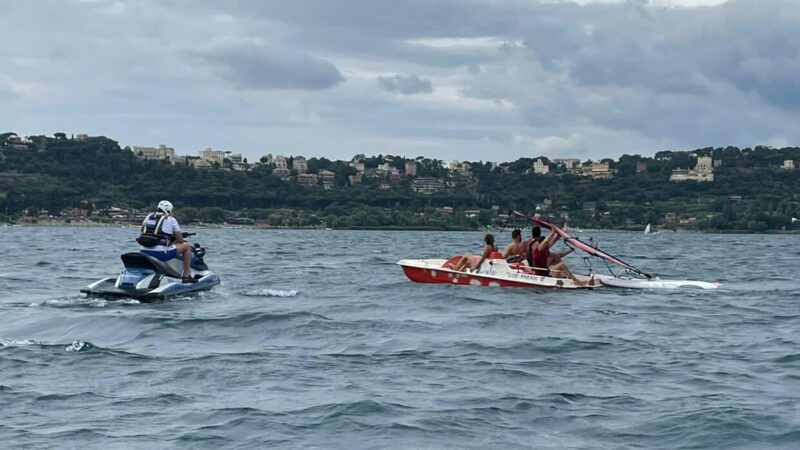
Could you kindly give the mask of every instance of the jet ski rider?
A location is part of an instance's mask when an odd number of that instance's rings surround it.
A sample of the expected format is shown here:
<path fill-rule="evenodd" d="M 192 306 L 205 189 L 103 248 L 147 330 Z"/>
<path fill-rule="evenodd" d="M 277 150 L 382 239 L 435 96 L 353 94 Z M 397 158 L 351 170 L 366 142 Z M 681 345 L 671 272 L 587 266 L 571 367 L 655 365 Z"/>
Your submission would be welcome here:
<path fill-rule="evenodd" d="M 177 221 L 172 215 L 173 207 L 172 203 L 166 200 L 162 200 L 158 203 L 156 212 L 148 215 L 143 222 L 140 235 L 137 241 L 142 247 L 141 252 L 145 254 L 156 258 L 162 261 L 166 261 L 181 255 L 183 262 L 182 282 L 189 283 L 197 281 L 191 275 L 190 266 L 192 255 L 192 248 L 184 239 L 183 234 Z"/>

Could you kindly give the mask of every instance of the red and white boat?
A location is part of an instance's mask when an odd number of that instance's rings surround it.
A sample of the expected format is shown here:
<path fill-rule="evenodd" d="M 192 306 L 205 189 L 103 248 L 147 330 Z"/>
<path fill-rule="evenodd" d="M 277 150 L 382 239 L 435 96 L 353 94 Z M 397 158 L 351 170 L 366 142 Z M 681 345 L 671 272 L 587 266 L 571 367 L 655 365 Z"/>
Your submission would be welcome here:
<path fill-rule="evenodd" d="M 592 274 L 589 267 L 589 275 L 574 274 L 580 282 L 587 282 L 585 286 L 567 278 L 557 278 L 538 275 L 535 269 L 524 263 L 509 263 L 502 258 L 502 254 L 495 252 L 490 255 L 480 268 L 474 271 L 457 271 L 450 268 L 457 265 L 462 256 L 454 256 L 448 259 L 405 259 L 398 262 L 407 277 L 414 282 L 480 286 L 553 288 L 568 289 L 582 289 L 606 286 L 633 289 L 671 289 L 682 288 L 715 289 L 720 287 L 719 283 L 689 280 L 664 280 L 640 270 L 616 257 L 605 252 L 596 247 L 571 236 L 565 231 L 551 223 L 538 218 L 530 217 L 513 210 L 511 213 L 560 235 L 566 244 L 578 249 L 589 255 L 606 261 L 621 267 L 624 271 L 622 275 L 615 273 L 609 269 L 612 275 L 602 275 Z M 473 266 L 481 257 L 471 255 Z"/>
<path fill-rule="evenodd" d="M 568 289 L 582 289 L 601 286 L 598 281 L 589 286 L 580 286 L 571 279 L 559 278 L 537 275 L 535 271 L 525 263 L 509 263 L 502 258 L 502 254 L 495 252 L 489 256 L 479 269 L 473 272 L 467 271 L 461 272 L 449 268 L 457 265 L 462 256 L 455 256 L 448 259 L 405 259 L 398 262 L 405 274 L 410 280 L 421 283 L 435 283 L 478 286 L 559 288 Z M 580 279 L 590 281 L 589 277 L 581 275 L 575 275 Z M 477 262 L 480 256 L 469 256 Z"/>

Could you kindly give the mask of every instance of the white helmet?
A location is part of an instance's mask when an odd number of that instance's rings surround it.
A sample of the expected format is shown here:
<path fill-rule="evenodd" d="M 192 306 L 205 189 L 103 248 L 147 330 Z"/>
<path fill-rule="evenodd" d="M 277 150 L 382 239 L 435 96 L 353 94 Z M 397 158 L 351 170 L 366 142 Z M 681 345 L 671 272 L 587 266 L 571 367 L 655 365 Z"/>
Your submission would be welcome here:
<path fill-rule="evenodd" d="M 173 209 L 173 207 L 172 203 L 166 200 L 161 200 L 158 204 L 157 208 L 167 214 L 171 214 Z"/>

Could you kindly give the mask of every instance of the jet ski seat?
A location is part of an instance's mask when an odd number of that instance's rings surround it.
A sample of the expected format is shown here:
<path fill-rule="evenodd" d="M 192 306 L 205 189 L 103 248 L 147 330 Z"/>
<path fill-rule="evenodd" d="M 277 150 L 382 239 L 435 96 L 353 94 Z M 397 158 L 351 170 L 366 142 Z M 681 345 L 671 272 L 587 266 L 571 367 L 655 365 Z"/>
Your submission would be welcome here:
<path fill-rule="evenodd" d="M 137 268 L 146 269 L 150 270 L 157 271 L 157 269 L 149 259 L 144 255 L 138 252 L 130 252 L 121 255 L 122 262 L 126 268 Z"/>

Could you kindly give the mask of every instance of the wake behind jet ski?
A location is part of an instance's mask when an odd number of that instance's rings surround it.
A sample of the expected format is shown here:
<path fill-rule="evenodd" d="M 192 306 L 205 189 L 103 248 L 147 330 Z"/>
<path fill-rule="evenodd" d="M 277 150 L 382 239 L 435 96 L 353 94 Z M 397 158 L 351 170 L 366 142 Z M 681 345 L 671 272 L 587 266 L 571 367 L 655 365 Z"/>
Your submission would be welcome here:
<path fill-rule="evenodd" d="M 141 246 L 139 252 L 132 252 L 121 255 L 125 269 L 116 277 L 105 278 L 91 284 L 80 291 L 91 296 L 116 297 L 129 297 L 144 301 L 151 301 L 173 296 L 208 290 L 220 283 L 219 277 L 209 270 L 203 259 L 206 250 L 198 244 L 190 245 L 183 239 L 194 234 L 181 231 L 177 221 L 172 215 L 173 205 L 167 201 L 163 201 L 158 204 L 157 212 L 151 214 L 144 220 L 140 235 L 136 240 Z"/>

